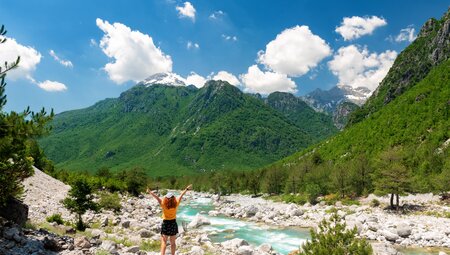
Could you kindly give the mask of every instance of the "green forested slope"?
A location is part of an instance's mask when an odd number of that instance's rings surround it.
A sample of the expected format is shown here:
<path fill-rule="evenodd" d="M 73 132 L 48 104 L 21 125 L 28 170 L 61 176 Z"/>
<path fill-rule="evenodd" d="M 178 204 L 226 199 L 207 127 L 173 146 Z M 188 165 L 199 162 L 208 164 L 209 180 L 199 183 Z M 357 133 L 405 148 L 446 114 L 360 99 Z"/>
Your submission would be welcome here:
<path fill-rule="evenodd" d="M 52 124 L 54 131 L 47 137 L 39 141 L 49 158 L 53 160 L 59 168 L 92 172 L 101 167 L 107 167 L 115 170 L 139 167 L 146 169 L 151 175 L 174 175 L 222 169 L 229 170 L 243 170 L 254 169 L 268 164 L 310 145 L 321 137 L 324 133 L 314 133 L 296 125 L 283 114 L 269 107 L 262 101 L 243 93 L 235 87 L 220 81 L 210 81 L 203 88 L 164 86 L 166 85 L 136 86 L 125 92 L 118 99 L 106 99 L 89 108 L 57 114 Z"/>

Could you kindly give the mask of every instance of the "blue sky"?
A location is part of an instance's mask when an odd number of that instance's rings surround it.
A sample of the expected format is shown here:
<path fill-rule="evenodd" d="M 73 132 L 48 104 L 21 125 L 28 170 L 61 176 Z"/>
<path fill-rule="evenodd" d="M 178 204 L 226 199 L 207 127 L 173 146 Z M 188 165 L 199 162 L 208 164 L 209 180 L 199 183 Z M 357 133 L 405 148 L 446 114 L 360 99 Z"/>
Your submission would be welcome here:
<path fill-rule="evenodd" d="M 448 1 L 427 0 L 407 1 L 232 1 L 178 1 L 174 0 L 110 1 L 64 1 L 52 0 L 30 1 L 20 0 L 10 1 L 0 0 L 1 23 L 5 25 L 8 31 L 9 45 L 0 45 L 0 61 L 8 60 L 18 54 L 22 57 L 22 69 L 10 74 L 6 91 L 8 100 L 5 110 L 21 111 L 29 106 L 34 110 L 53 108 L 57 112 L 87 107 L 104 98 L 117 97 L 139 80 L 159 71 L 171 71 L 200 87 L 206 79 L 226 79 L 246 92 L 256 92 L 265 94 L 278 90 L 302 95 L 317 88 L 328 89 L 336 85 L 365 86 L 373 90 L 392 64 L 397 54 L 413 40 L 423 23 L 430 17 L 440 18 L 450 5 Z"/>

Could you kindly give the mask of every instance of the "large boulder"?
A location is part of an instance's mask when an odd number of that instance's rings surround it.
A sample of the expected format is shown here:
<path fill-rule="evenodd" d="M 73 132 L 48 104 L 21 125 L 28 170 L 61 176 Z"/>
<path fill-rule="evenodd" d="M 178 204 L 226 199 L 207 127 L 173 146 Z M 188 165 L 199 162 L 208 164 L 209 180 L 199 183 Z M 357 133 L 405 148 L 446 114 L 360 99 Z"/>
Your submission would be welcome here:
<path fill-rule="evenodd" d="M 209 219 L 208 219 L 204 216 L 200 214 L 197 214 L 195 217 L 188 225 L 189 228 L 196 228 L 203 225 L 209 225 L 211 224 Z"/>
<path fill-rule="evenodd" d="M 86 238 L 88 237 L 82 236 L 75 238 L 74 243 L 75 246 L 81 249 L 86 249 L 91 247 L 91 245 L 89 239 Z"/>
<path fill-rule="evenodd" d="M 251 217 L 255 216 L 258 211 L 258 208 L 256 206 L 252 205 L 251 205 L 247 207 L 246 207 L 244 211 L 245 211 L 245 216 L 247 217 Z"/>
<path fill-rule="evenodd" d="M 204 255 L 204 253 L 203 249 L 199 246 L 193 246 L 190 251 L 189 254 L 192 255 Z"/>
<path fill-rule="evenodd" d="M 398 235 L 401 237 L 407 237 L 412 234 L 411 233 L 412 231 L 410 226 L 406 224 L 402 223 L 396 226 L 397 234 Z"/>
<path fill-rule="evenodd" d="M 251 246 L 247 245 L 243 245 L 245 246 L 240 246 L 237 251 L 237 254 L 240 255 L 251 255 L 253 254 L 253 250 Z"/>
<path fill-rule="evenodd" d="M 25 204 L 18 200 L 14 198 L 10 198 L 7 202 L 5 206 L 0 207 L 0 216 L 22 226 L 24 225 L 28 218 L 28 209 L 29 211 L 28 205 Z"/>
<path fill-rule="evenodd" d="M 104 240 L 101 245 L 100 248 L 109 252 L 113 252 L 112 253 L 117 251 L 117 244 L 112 241 L 108 240 Z"/>
<path fill-rule="evenodd" d="M 395 233 L 390 232 L 392 231 L 386 230 L 382 230 L 381 229 L 380 234 L 385 237 L 385 239 L 389 241 L 394 242 L 401 237 Z"/>
<path fill-rule="evenodd" d="M 238 238 L 233 238 L 235 239 L 228 240 L 224 242 L 221 243 L 222 247 L 229 250 L 235 250 L 240 247 L 242 246 L 249 245 L 248 242 L 242 239 Z"/>

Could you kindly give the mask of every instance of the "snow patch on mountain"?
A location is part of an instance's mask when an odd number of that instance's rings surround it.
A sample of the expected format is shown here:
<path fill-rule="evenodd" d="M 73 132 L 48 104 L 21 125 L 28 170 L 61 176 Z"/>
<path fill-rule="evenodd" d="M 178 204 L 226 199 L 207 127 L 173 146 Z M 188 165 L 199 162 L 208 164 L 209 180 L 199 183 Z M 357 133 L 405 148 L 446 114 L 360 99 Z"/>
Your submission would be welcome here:
<path fill-rule="evenodd" d="M 148 87 L 153 85 L 156 84 L 164 85 L 177 86 L 186 86 L 185 79 L 179 75 L 171 72 L 168 72 L 164 73 L 159 73 L 152 75 L 144 80 L 138 83 L 138 85 L 143 85 Z"/>

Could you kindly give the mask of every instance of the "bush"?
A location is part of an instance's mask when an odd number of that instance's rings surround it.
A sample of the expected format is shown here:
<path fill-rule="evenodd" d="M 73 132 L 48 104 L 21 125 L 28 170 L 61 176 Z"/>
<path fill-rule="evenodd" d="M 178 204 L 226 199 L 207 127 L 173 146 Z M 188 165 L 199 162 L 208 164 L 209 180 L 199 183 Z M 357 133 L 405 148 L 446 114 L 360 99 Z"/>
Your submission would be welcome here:
<path fill-rule="evenodd" d="M 162 189 L 160 192 L 161 195 L 164 196 L 169 192 L 165 189 Z"/>
<path fill-rule="evenodd" d="M 372 207 L 376 207 L 380 206 L 380 204 L 379 200 L 375 199 L 373 199 L 372 201 L 371 199 L 370 206 Z"/>
<path fill-rule="evenodd" d="M 63 225 L 64 224 L 64 220 L 62 218 L 61 214 L 54 214 L 46 218 L 47 222 L 55 222 L 59 225 Z"/>
<path fill-rule="evenodd" d="M 360 205 L 360 202 L 358 200 L 348 199 L 350 198 L 346 198 L 341 201 L 343 205 L 351 206 L 352 205 Z"/>
<path fill-rule="evenodd" d="M 287 203 L 293 203 L 301 205 L 306 204 L 304 203 L 308 202 L 308 196 L 305 194 L 296 194 L 294 195 L 289 194 L 285 195 L 282 195 L 281 200 Z"/>
<path fill-rule="evenodd" d="M 115 212 L 119 212 L 121 209 L 121 200 L 118 194 L 118 193 L 101 192 L 99 195 L 100 195 L 99 204 L 100 207 L 107 210 L 111 210 Z"/>
<path fill-rule="evenodd" d="M 312 183 L 313 184 L 307 184 L 305 190 L 308 195 L 308 199 L 311 204 L 315 204 L 317 203 L 317 199 L 320 194 L 320 186 L 316 184 Z"/>
<path fill-rule="evenodd" d="M 327 255 L 331 254 L 336 255 L 368 255 L 373 253 L 371 246 L 365 239 L 357 239 L 355 236 L 357 231 L 356 227 L 351 230 L 345 230 L 347 224 L 341 223 L 341 219 L 336 212 L 331 216 L 330 221 L 324 220 L 319 224 L 319 231 L 311 230 L 311 240 L 304 243 L 301 248 L 300 255 Z"/>

